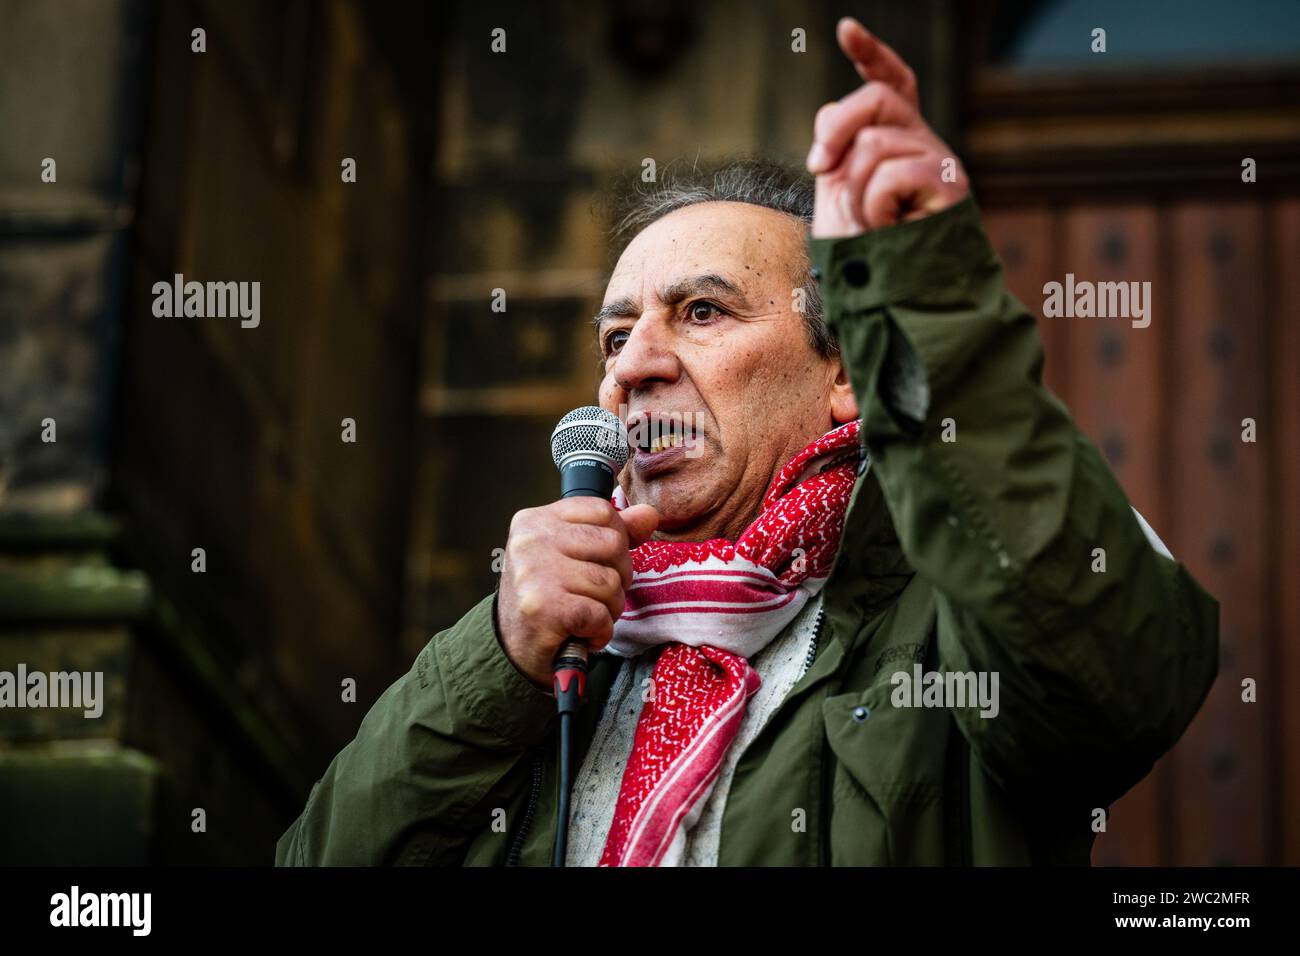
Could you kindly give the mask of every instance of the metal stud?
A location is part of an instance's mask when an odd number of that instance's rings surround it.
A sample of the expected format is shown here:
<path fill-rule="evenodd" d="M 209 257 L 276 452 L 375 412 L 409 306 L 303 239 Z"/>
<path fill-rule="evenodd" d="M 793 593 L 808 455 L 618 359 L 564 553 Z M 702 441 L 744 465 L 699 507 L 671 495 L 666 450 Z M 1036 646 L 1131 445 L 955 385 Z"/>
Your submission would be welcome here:
<path fill-rule="evenodd" d="M 1123 235 L 1117 232 L 1107 233 L 1102 242 L 1101 249 L 1101 258 L 1109 264 L 1116 265 L 1123 263 L 1127 254 L 1127 244 Z"/>

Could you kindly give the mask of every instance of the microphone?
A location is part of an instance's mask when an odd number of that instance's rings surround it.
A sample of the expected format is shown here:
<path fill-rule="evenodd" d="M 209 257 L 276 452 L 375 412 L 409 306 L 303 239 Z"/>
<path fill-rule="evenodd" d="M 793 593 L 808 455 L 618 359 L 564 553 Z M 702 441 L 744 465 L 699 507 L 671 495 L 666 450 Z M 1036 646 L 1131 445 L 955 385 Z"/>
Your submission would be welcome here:
<path fill-rule="evenodd" d="M 629 456 L 627 433 L 622 421 L 614 414 L 595 406 L 585 406 L 571 411 L 562 418 L 553 431 L 551 439 L 552 457 L 561 477 L 561 498 L 588 496 L 608 500 L 612 494 L 617 474 L 623 468 Z M 585 640 L 571 639 L 563 644 L 555 659 L 553 667 L 555 693 L 559 714 L 572 713 L 584 697 L 588 652 Z"/>
<path fill-rule="evenodd" d="M 627 433 L 622 421 L 613 414 L 594 405 L 573 410 L 562 418 L 553 431 L 551 441 L 552 456 L 561 477 L 561 497 L 591 496 L 609 500 L 617 475 L 629 457 Z M 559 794 L 552 865 L 563 868 L 566 859 L 568 822 L 572 780 L 572 751 L 573 719 L 585 695 L 588 653 L 586 641 L 570 637 L 560 648 L 553 663 L 553 688 L 559 716 Z"/>

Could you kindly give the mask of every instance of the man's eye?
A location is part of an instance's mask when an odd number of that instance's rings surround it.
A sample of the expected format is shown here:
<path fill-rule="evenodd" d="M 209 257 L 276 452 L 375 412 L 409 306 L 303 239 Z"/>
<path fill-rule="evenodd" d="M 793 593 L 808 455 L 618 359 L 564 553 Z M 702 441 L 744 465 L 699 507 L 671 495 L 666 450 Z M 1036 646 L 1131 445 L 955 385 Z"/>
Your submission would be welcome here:
<path fill-rule="evenodd" d="M 711 302 L 703 301 L 699 301 L 691 304 L 687 311 L 688 316 L 692 321 L 703 324 L 711 321 L 721 314 L 721 310 Z"/>
<path fill-rule="evenodd" d="M 628 331 L 619 329 L 612 331 L 605 336 L 603 344 L 604 348 L 604 352 L 607 356 L 617 354 L 625 343 L 628 336 Z"/>

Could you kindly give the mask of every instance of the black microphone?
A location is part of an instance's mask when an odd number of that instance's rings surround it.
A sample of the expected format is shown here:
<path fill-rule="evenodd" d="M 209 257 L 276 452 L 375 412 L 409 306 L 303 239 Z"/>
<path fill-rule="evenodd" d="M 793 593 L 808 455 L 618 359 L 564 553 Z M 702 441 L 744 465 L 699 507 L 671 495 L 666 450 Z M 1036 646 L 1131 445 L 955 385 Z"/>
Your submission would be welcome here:
<path fill-rule="evenodd" d="M 563 417 L 554 429 L 551 440 L 552 455 L 561 477 L 561 497 L 590 496 L 609 500 L 618 474 L 629 457 L 627 433 L 622 421 L 614 414 L 595 406 L 586 406 L 574 410 Z M 559 776 L 559 802 L 557 808 L 556 835 L 552 865 L 563 867 L 565 863 L 571 782 L 572 720 L 585 695 L 588 653 L 586 641 L 570 637 L 560 648 L 553 663 L 553 688 L 560 717 Z"/>
<path fill-rule="evenodd" d="M 615 415 L 597 406 L 587 406 L 572 410 L 560 420 L 552 433 L 551 448 L 554 462 L 561 475 L 561 498 L 584 495 L 607 499 L 611 496 L 618 472 L 622 469 L 629 457 L 628 437 L 623 422 Z"/>
<path fill-rule="evenodd" d="M 617 475 L 629 457 L 627 433 L 622 421 L 614 414 L 595 406 L 587 406 L 573 410 L 562 418 L 553 431 L 551 441 L 552 457 L 561 477 L 561 497 L 589 496 L 608 500 L 612 494 Z M 584 697 L 588 646 L 580 639 L 570 639 L 563 644 L 556 657 L 553 669 L 555 692 L 559 713 L 572 713 Z"/>

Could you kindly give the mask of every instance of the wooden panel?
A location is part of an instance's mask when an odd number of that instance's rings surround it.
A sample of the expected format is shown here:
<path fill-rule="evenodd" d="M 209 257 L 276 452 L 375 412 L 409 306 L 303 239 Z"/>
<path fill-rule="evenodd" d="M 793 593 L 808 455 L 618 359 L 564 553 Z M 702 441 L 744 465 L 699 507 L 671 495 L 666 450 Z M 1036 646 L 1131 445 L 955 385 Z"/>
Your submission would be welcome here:
<path fill-rule="evenodd" d="M 1080 428 L 1101 448 L 1127 495 L 1158 532 L 1162 525 L 1160 475 L 1159 395 L 1161 391 L 1160 355 L 1177 331 L 1166 310 L 1159 317 L 1150 312 L 1150 326 L 1136 328 L 1128 317 L 1068 317 L 1046 320 L 1070 325 L 1069 405 Z M 1159 284 L 1156 280 L 1156 213 L 1150 206 L 1076 207 L 1064 216 L 1065 252 L 1058 281 L 1065 283 L 1069 272 L 1076 282 L 1152 283 L 1153 297 Z"/>
<path fill-rule="evenodd" d="M 1046 208 L 1020 208 L 988 211 L 983 217 L 986 230 L 1003 263 L 1005 280 L 1008 288 L 1037 319 L 1045 355 L 1044 378 L 1048 388 L 1063 398 L 1068 391 L 1069 325 L 1063 320 L 1046 320 L 1042 315 L 1043 285 L 1059 278 L 1058 262 L 1061 254 L 1057 242 L 1056 216 Z"/>
<path fill-rule="evenodd" d="M 1070 346 L 1069 390 L 1065 397 L 1080 428 L 1099 446 L 1131 501 L 1159 533 L 1166 525 L 1165 503 L 1159 484 L 1162 455 L 1160 437 L 1161 352 L 1176 331 L 1171 321 L 1158 321 L 1146 297 L 1142 298 L 1151 325 L 1138 329 L 1132 317 L 1064 317 L 1045 320 L 1069 326 Z M 1064 251 L 1056 280 L 1066 284 L 1068 272 L 1078 282 L 1150 283 L 1157 288 L 1156 214 L 1152 206 L 1073 207 L 1063 216 Z M 1163 770 L 1159 767 L 1111 808 L 1107 832 L 1098 838 L 1093 859 L 1100 865 L 1157 865 L 1163 861 L 1162 818 Z M 1137 306 L 1131 298 L 1129 313 Z"/>
<path fill-rule="evenodd" d="M 1266 705 L 1242 703 L 1241 680 L 1248 676 L 1269 687 L 1264 631 L 1266 548 L 1264 541 L 1265 471 L 1259 445 L 1241 442 L 1241 422 L 1244 417 L 1266 418 L 1266 393 L 1263 378 L 1263 215 L 1257 205 L 1189 203 L 1173 209 L 1165 235 L 1176 271 L 1156 291 L 1156 323 L 1177 324 L 1178 336 L 1159 340 L 1171 344 L 1171 452 L 1161 476 L 1165 499 L 1175 505 L 1167 544 L 1221 604 L 1220 674 L 1207 701 L 1173 755 L 1178 842 L 1171 863 L 1182 865 L 1256 864 L 1267 861 L 1269 850 L 1266 791 L 1271 729 Z"/>
<path fill-rule="evenodd" d="M 1300 354 L 1300 214 L 1300 199 L 1289 199 L 1271 209 L 1272 292 L 1269 310 L 1273 364 L 1270 375 L 1275 416 L 1262 418 L 1260 442 L 1272 470 L 1272 500 L 1277 518 L 1273 525 L 1273 573 L 1266 576 L 1266 585 L 1274 597 L 1273 631 L 1275 666 L 1271 680 L 1261 681 L 1261 696 L 1275 717 L 1277 730 L 1275 757 L 1279 762 L 1276 812 L 1279 827 L 1276 864 L 1300 866 L 1300 706 L 1295 695 L 1300 686 L 1300 377 L 1295 366 Z"/>
<path fill-rule="evenodd" d="M 1300 115 L 1294 107 L 1300 95 L 1300 72 L 1290 65 L 1244 70 L 1235 65 L 1195 71 L 1156 71 L 1140 76 L 1126 71 L 1110 75 L 1049 74 L 979 69 L 966 85 L 967 132 L 963 153 L 985 207 L 1000 203 L 1054 203 L 1064 196 L 1114 199 L 1121 195 L 1137 201 L 1196 196 L 1230 200 L 1240 195 L 1240 180 L 1227 172 L 1239 169 L 1242 157 L 1252 156 L 1266 172 L 1257 189 L 1295 189 L 1300 180 Z"/>

